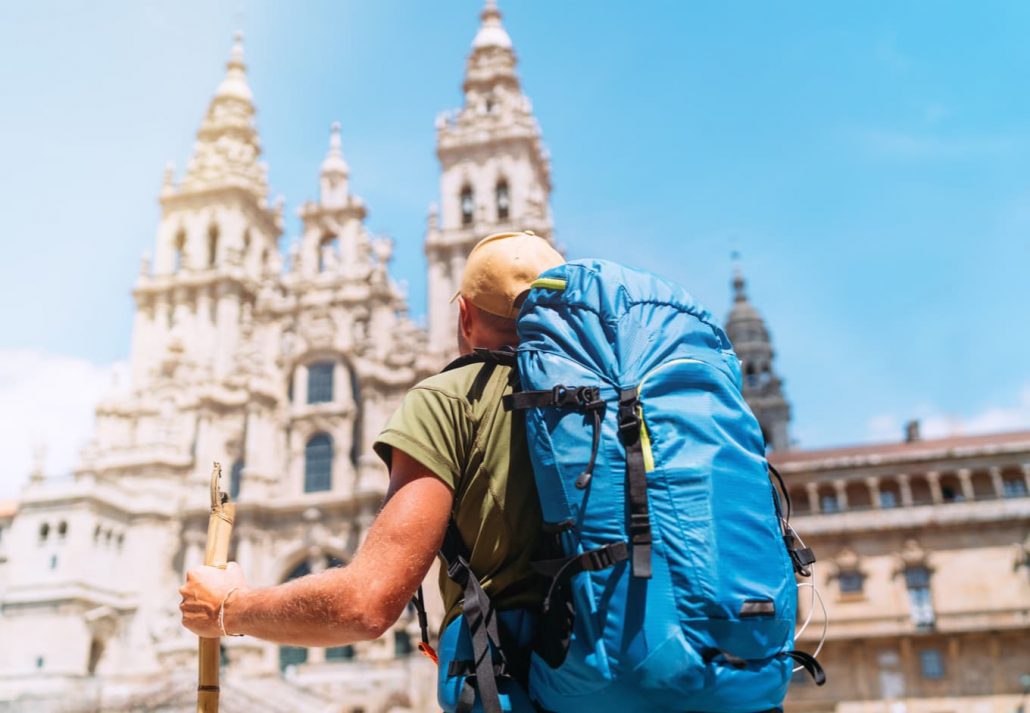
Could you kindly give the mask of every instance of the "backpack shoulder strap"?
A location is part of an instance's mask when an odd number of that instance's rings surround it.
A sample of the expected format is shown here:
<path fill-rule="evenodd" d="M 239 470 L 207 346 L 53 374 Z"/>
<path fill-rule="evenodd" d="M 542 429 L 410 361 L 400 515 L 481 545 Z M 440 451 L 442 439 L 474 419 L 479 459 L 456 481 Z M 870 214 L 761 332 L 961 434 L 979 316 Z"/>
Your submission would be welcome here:
<path fill-rule="evenodd" d="M 504 347 L 497 350 L 491 350 L 483 348 L 475 348 L 472 352 L 459 356 L 442 369 L 441 373 L 460 368 L 474 363 L 489 364 L 498 364 L 512 367 L 516 366 L 516 351 L 510 347 Z"/>
<path fill-rule="evenodd" d="M 496 613 L 488 596 L 482 588 L 469 563 L 471 555 L 452 517 L 448 522 L 440 552 L 446 564 L 448 577 L 463 588 L 462 615 L 468 628 L 472 645 L 473 659 L 468 661 L 452 661 L 447 675 L 468 674 L 459 700 L 458 713 L 469 713 L 473 708 L 477 689 L 484 713 L 502 713 L 497 679 L 510 675 L 499 635 Z M 422 641 L 419 648 L 431 658 L 432 649 L 428 641 L 428 626 L 424 605 L 421 585 L 413 602 L 416 608 L 421 629 Z M 494 665 L 491 647 L 500 656 L 500 664 Z M 472 689 L 472 677 L 476 688 Z"/>

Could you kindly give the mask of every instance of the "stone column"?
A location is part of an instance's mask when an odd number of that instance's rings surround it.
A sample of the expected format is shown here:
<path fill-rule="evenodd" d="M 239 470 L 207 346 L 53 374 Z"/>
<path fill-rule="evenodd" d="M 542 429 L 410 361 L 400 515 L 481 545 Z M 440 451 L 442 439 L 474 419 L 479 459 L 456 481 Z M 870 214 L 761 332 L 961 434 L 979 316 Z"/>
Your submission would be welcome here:
<path fill-rule="evenodd" d="M 880 491 L 879 486 L 881 478 L 873 476 L 874 477 L 867 477 L 865 481 L 868 488 L 871 502 L 873 509 L 881 509 L 880 496 Z"/>
<path fill-rule="evenodd" d="M 296 405 L 306 404 L 307 400 L 307 372 L 308 370 L 306 365 L 299 365 L 294 369 L 293 380 L 293 387 L 292 391 L 293 397 L 292 402 Z"/>
<path fill-rule="evenodd" d="M 960 481 L 963 498 L 967 501 L 972 501 L 975 499 L 975 495 L 973 487 L 971 470 L 967 468 L 961 468 L 956 472 Z"/>
<path fill-rule="evenodd" d="M 939 504 L 943 503 L 943 496 L 940 481 L 940 474 L 936 471 L 930 471 L 926 474 L 931 493 L 931 499 L 934 504 Z"/>
<path fill-rule="evenodd" d="M 897 477 L 898 480 L 902 506 L 911 507 L 913 502 L 910 481 L 910 476 L 907 474 L 899 474 Z"/>
<path fill-rule="evenodd" d="M 989 470 L 990 475 L 995 492 L 997 498 L 1004 498 L 1004 485 L 1000 467 L 992 466 Z"/>
<path fill-rule="evenodd" d="M 846 489 L 846 481 L 843 479 L 838 479 L 833 482 L 837 501 L 838 510 L 842 511 L 848 509 L 848 501 Z"/>
<path fill-rule="evenodd" d="M 815 513 L 820 512 L 820 506 L 818 494 L 818 488 L 817 484 L 813 482 L 810 482 L 805 485 L 808 497 L 810 512 Z"/>

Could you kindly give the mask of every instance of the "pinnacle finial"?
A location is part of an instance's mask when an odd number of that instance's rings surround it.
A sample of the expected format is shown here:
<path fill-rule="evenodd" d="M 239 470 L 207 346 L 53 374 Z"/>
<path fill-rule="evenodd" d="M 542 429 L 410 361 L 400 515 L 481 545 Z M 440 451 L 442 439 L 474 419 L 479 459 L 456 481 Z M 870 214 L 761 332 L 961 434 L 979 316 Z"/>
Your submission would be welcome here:
<path fill-rule="evenodd" d="M 510 37 L 505 30 L 501 22 L 501 15 L 495 0 L 486 0 L 483 9 L 480 14 L 481 25 L 473 41 L 473 49 L 491 46 L 511 49 L 512 45 Z"/>
<path fill-rule="evenodd" d="M 226 64 L 226 75 L 216 91 L 215 99 L 230 97 L 243 100 L 252 103 L 252 94 L 246 80 L 243 44 L 243 32 L 238 30 L 234 34 L 234 38 L 229 60 Z"/>
<path fill-rule="evenodd" d="M 739 251 L 733 250 L 731 254 L 731 258 L 733 265 L 733 274 L 734 302 L 743 302 L 747 300 L 745 291 L 746 283 L 741 267 L 741 257 Z"/>
<path fill-rule="evenodd" d="M 329 145 L 329 149 L 325 158 L 322 164 L 322 174 L 335 173 L 347 174 L 349 169 L 343 157 L 342 149 L 341 128 L 340 122 L 336 121 L 331 124 L 331 129 Z"/>
<path fill-rule="evenodd" d="M 174 190 L 175 186 L 175 162 L 170 160 L 166 162 L 162 179 L 162 190 Z"/>
<path fill-rule="evenodd" d="M 235 30 L 233 37 L 233 43 L 231 51 L 230 58 L 228 65 L 231 68 L 236 65 L 243 69 L 244 65 L 244 54 L 243 43 L 244 35 L 242 30 Z"/>
<path fill-rule="evenodd" d="M 330 148 L 330 152 L 340 154 L 342 155 L 341 130 L 341 125 L 339 121 L 334 121 L 331 125 Z"/>

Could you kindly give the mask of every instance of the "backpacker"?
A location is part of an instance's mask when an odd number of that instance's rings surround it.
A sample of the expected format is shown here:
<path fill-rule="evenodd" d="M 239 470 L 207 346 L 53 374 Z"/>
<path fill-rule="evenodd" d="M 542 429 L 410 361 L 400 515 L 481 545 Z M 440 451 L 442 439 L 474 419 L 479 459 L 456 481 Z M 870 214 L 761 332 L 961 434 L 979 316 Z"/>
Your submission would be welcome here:
<path fill-rule="evenodd" d="M 782 487 L 785 508 L 772 483 L 760 427 L 740 393 L 740 365 L 723 330 L 682 288 L 648 273 L 599 260 L 581 260 L 550 269 L 536 281 L 518 317 L 517 389 L 505 406 L 525 413 L 526 433 L 546 531 L 553 536 L 553 556 L 535 565 L 552 582 L 540 612 L 518 619 L 515 646 L 533 646 L 528 675 L 529 694 L 536 706 L 553 711 L 626 711 L 647 710 L 750 713 L 780 708 L 796 662 L 821 684 L 826 678 L 815 659 L 793 649 L 797 594 L 795 574 L 807 575 L 813 553 L 799 544 L 789 526 L 789 501 Z M 518 710 L 520 704 L 489 678 L 509 675 L 495 616 L 471 575 L 452 527 L 443 551 L 451 575 L 465 585 L 466 611 L 441 637 L 441 654 L 465 650 L 460 665 L 441 659 L 441 704 L 449 698 L 457 710 L 472 710 L 474 687 L 484 711 Z M 504 354 L 479 352 L 477 359 L 506 359 Z"/>

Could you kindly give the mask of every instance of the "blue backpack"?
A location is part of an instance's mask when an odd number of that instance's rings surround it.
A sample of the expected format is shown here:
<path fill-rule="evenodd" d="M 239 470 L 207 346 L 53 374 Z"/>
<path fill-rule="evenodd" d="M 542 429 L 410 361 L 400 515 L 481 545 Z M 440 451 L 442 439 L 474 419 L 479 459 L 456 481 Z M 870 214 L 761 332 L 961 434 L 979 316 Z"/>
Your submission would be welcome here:
<path fill-rule="evenodd" d="M 504 405 L 525 414 L 526 434 L 551 554 L 534 565 L 551 582 L 540 612 L 494 612 L 467 565 L 467 551 L 452 525 L 442 551 L 450 575 L 465 588 L 463 614 L 440 636 L 440 703 L 449 711 L 531 710 L 620 712 L 643 710 L 749 713 L 781 708 L 795 663 L 805 668 L 821 686 L 826 677 L 813 657 L 793 649 L 797 595 L 796 574 L 807 575 L 815 556 L 798 542 L 789 526 L 789 500 L 780 480 L 782 501 L 772 482 L 761 429 L 742 396 L 739 362 L 723 330 L 681 287 L 650 274 L 600 260 L 580 260 L 548 270 L 534 284 L 517 320 L 520 343 L 516 353 L 518 389 Z M 506 361 L 511 355 L 481 351 L 463 360 Z M 525 666 L 515 666 L 512 649 L 532 650 Z"/>

